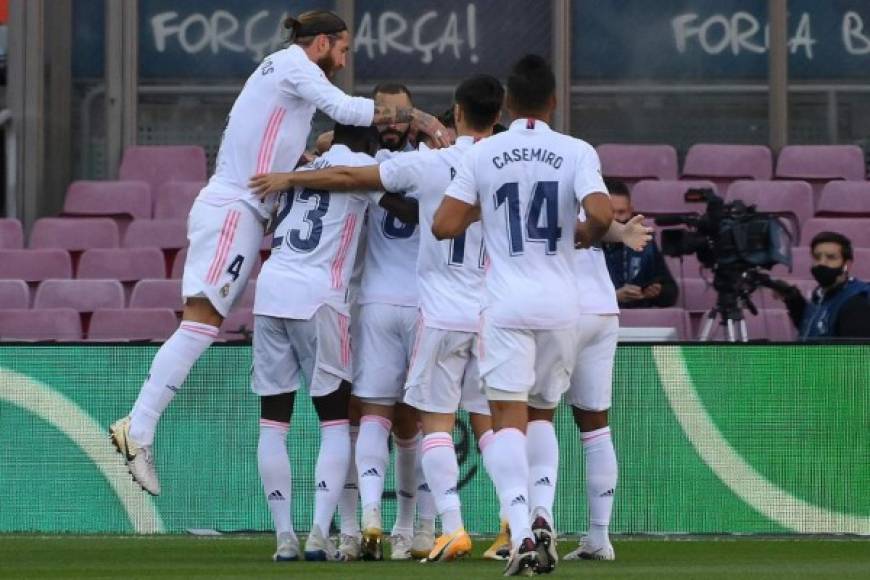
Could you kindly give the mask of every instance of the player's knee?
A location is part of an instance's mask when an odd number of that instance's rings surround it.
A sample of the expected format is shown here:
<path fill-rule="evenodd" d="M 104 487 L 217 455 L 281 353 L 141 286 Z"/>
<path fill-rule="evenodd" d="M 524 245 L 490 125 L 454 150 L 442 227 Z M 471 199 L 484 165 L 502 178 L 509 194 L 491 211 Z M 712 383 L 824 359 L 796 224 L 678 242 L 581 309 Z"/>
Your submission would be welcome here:
<path fill-rule="evenodd" d="M 342 381 L 341 385 L 334 391 L 328 395 L 317 397 L 312 397 L 312 401 L 320 421 L 326 421 L 345 420 L 349 418 L 350 393 L 350 382 Z"/>
<path fill-rule="evenodd" d="M 223 318 L 208 299 L 204 297 L 194 297 L 186 299 L 183 314 L 183 320 L 219 327 L 223 321 Z"/>
<path fill-rule="evenodd" d="M 582 409 L 575 406 L 571 406 L 576 426 L 583 432 L 594 431 L 608 426 L 608 410 L 598 410 L 600 411 Z"/>
<path fill-rule="evenodd" d="M 419 416 L 417 410 L 409 406 L 402 403 L 397 403 L 394 408 L 393 431 L 397 437 L 405 439 L 414 437 L 419 431 Z"/>
<path fill-rule="evenodd" d="M 295 397 L 295 392 L 266 396 L 260 397 L 261 417 L 263 419 L 285 423 L 289 423 L 292 415 Z"/>

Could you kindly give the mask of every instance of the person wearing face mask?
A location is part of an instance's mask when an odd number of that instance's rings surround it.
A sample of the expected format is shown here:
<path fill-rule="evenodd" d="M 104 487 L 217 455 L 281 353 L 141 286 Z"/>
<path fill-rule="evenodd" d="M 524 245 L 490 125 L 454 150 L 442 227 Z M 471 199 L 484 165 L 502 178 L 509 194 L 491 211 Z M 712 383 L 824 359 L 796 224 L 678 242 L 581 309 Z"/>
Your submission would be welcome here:
<path fill-rule="evenodd" d="M 603 245 L 608 270 L 615 288 L 620 308 L 636 308 L 671 307 L 678 301 L 678 288 L 655 242 L 651 241 L 642 251 L 636 251 L 620 243 L 607 243 Z M 605 180 L 611 199 L 615 221 L 626 223 L 634 214 L 629 190 L 624 182 L 613 180 Z"/>
<path fill-rule="evenodd" d="M 811 241 L 811 252 L 813 263 L 811 274 L 819 285 L 812 293 L 809 302 L 804 298 L 796 286 L 775 294 L 785 302 L 791 319 L 798 329 L 801 340 L 812 340 L 828 338 L 870 338 L 870 284 L 850 276 L 853 254 L 851 241 L 844 235 L 833 232 L 820 232 Z"/>

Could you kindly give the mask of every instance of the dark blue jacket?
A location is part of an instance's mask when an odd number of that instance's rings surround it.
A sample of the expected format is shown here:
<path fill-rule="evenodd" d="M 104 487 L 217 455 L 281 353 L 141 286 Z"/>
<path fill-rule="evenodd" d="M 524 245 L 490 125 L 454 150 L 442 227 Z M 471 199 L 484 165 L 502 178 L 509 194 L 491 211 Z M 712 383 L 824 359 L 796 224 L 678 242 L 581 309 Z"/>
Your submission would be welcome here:
<path fill-rule="evenodd" d="M 842 285 L 824 293 L 820 287 L 814 291 L 810 301 L 806 302 L 800 317 L 799 332 L 801 340 L 836 337 L 870 337 L 870 288 L 870 284 L 851 277 Z M 790 307 L 793 319 L 795 315 Z"/>
<path fill-rule="evenodd" d="M 617 290 L 627 284 L 631 284 L 643 288 L 654 283 L 662 284 L 661 294 L 655 299 L 637 301 L 619 305 L 626 308 L 667 307 L 673 306 L 677 302 L 678 288 L 655 242 L 651 241 L 642 251 L 638 252 L 620 243 L 610 244 L 604 244 L 603 248 L 608 269 L 614 286 Z"/>

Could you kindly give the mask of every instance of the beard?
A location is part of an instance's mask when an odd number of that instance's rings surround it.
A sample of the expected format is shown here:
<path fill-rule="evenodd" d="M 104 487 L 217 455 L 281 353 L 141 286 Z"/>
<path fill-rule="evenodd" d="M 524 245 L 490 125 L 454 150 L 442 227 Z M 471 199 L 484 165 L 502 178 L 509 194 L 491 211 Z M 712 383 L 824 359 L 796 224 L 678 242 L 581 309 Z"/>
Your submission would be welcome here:
<path fill-rule="evenodd" d="M 333 78 L 337 71 L 337 68 L 334 60 L 331 54 L 327 54 L 318 60 L 316 63 L 321 69 L 328 78 Z"/>
<path fill-rule="evenodd" d="M 408 140 L 408 130 L 403 133 L 393 129 L 386 129 L 380 133 L 380 146 L 391 151 L 399 151 L 405 148 Z"/>

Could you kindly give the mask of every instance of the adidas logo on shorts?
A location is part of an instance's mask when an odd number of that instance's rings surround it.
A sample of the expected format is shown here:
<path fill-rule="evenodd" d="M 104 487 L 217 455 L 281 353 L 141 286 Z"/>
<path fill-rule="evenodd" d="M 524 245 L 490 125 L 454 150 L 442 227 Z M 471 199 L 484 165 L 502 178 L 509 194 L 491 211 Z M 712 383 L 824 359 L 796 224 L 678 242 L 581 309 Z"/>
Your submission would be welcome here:
<path fill-rule="evenodd" d="M 375 468 L 370 468 L 361 475 L 361 477 L 380 477 L 380 475 L 377 469 Z"/>
<path fill-rule="evenodd" d="M 279 490 L 274 490 L 274 491 L 270 493 L 267 497 L 268 502 L 269 501 L 284 501 L 285 499 L 284 497 Z"/>

